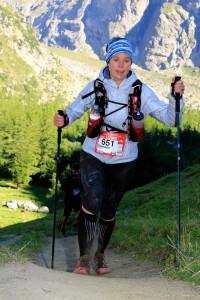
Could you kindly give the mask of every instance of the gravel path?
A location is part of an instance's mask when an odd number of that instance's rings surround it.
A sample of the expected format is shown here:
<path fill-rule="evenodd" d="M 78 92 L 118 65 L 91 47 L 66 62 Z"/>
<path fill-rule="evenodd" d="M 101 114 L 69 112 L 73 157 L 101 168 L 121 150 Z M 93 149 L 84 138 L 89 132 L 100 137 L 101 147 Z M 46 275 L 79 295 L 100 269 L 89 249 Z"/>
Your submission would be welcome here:
<path fill-rule="evenodd" d="M 54 269 L 51 269 L 51 261 L 52 249 L 51 242 L 36 257 L 35 262 L 22 264 L 11 265 L 7 265 L 1 268 L 0 277 L 0 300 L 25 300 L 46 299 L 51 300 L 55 299 L 78 300 L 128 300 L 132 299 L 137 300 L 196 300 L 200 300 L 200 287 L 195 287 L 188 284 L 166 279 L 162 274 L 160 269 L 155 264 L 144 262 L 140 262 L 125 255 L 119 255 L 109 251 L 106 252 L 106 257 L 112 270 L 109 274 L 102 276 L 95 275 L 91 268 L 92 275 L 88 276 L 77 275 L 72 272 L 76 264 L 78 256 L 78 250 L 77 235 L 70 237 L 64 237 L 56 238 L 55 245 Z"/>

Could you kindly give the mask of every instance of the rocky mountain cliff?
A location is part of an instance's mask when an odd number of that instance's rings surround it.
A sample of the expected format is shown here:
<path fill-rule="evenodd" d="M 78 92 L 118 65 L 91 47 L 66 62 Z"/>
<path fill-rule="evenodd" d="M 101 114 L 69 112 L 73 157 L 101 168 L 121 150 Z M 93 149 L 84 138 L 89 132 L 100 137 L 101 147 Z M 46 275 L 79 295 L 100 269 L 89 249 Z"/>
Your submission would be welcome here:
<path fill-rule="evenodd" d="M 200 67 L 200 0 L 112 0 L 108 1 L 104 0 L 73 0 L 69 1 L 59 0 L 7 0 L 7 2 L 23 14 L 25 18 L 37 32 L 39 41 L 48 45 L 62 47 L 72 50 L 81 52 L 86 55 L 103 59 L 105 54 L 105 46 L 110 39 L 115 36 L 122 36 L 130 39 L 135 50 L 134 63 L 147 70 L 161 70 L 180 67 L 184 65 Z"/>
<path fill-rule="evenodd" d="M 92 52 L 91 47 L 82 46 L 84 50 L 84 55 L 78 53 L 78 48 L 73 51 L 70 51 L 63 48 L 49 47 L 44 44 L 39 42 L 30 26 L 24 19 L 24 17 L 13 8 L 7 4 L 7 0 L 1 0 L 0 7 L 0 94 L 2 98 L 17 97 L 21 100 L 26 101 L 30 99 L 39 103 L 54 100 L 61 100 L 67 103 L 71 102 L 89 81 L 98 77 L 99 71 L 105 63 L 100 60 L 87 57 Z M 183 76 L 187 86 L 186 103 L 188 107 L 199 108 L 199 100 L 198 96 L 200 92 L 199 76 L 200 70 L 198 67 L 194 68 L 185 68 L 173 70 L 151 71 L 145 70 L 136 65 L 133 65 L 138 77 L 156 90 L 158 95 L 165 100 L 169 90 L 171 77 L 177 74 Z"/>
<path fill-rule="evenodd" d="M 59 97 L 65 99 L 67 94 L 69 97 L 69 102 L 75 93 L 73 87 L 77 80 L 77 75 L 70 72 L 63 66 L 57 56 L 53 55 L 48 47 L 37 40 L 31 27 L 24 20 L 23 16 L 9 6 L 2 0 L 0 4 L 0 80 L 0 96 L 7 98 L 15 96 L 25 100 L 28 97 L 35 97 L 39 103 L 57 99 Z"/>

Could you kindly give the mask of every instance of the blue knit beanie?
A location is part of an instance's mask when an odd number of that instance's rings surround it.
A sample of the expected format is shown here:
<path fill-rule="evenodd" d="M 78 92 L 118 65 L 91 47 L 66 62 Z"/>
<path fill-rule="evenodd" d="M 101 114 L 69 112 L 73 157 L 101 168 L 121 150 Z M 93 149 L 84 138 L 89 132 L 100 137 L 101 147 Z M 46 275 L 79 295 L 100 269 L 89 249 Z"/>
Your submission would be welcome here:
<path fill-rule="evenodd" d="M 133 60 L 133 50 L 130 41 L 124 38 L 114 38 L 107 46 L 107 53 L 105 58 L 107 65 L 108 63 L 112 57 L 114 55 L 118 53 L 128 53 L 131 59 L 131 63 Z"/>

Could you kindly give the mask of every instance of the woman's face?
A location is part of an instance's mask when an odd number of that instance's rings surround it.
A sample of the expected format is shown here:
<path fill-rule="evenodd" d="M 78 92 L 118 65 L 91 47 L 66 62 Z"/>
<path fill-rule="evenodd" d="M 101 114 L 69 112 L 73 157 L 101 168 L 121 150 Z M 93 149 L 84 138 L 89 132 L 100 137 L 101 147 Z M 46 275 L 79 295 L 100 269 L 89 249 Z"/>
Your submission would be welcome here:
<path fill-rule="evenodd" d="M 125 78 L 126 78 L 129 71 L 130 67 L 132 63 L 129 54 L 125 53 L 119 53 L 112 56 L 112 57 L 109 62 L 108 65 L 110 73 L 111 78 L 114 79 L 114 80 L 119 87 L 119 85 Z"/>

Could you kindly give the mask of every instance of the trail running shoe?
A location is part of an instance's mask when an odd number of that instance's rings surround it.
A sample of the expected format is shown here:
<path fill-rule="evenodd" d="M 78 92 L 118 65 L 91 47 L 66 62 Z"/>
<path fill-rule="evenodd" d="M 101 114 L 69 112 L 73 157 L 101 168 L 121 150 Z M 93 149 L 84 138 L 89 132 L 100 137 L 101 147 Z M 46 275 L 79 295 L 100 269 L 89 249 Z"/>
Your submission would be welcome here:
<path fill-rule="evenodd" d="M 98 275 L 102 275 L 110 272 L 111 271 L 107 264 L 106 265 L 105 257 L 103 253 L 96 253 L 94 259 L 95 266 L 95 270 L 97 274 Z"/>
<path fill-rule="evenodd" d="M 77 266 L 75 270 L 74 269 L 74 273 L 84 275 L 90 275 L 90 260 L 88 255 L 84 255 L 79 258 Z"/>

